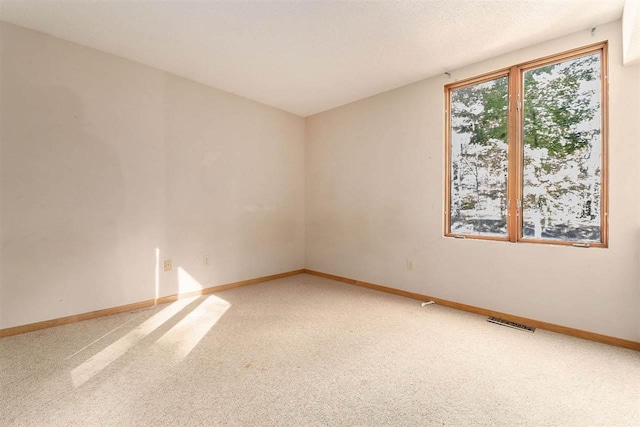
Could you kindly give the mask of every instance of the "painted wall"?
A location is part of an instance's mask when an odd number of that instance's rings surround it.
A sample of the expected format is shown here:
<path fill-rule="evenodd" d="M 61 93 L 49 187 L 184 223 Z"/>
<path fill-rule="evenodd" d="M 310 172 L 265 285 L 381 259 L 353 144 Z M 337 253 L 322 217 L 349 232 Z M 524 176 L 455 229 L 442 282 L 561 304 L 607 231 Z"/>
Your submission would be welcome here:
<path fill-rule="evenodd" d="M 623 33 L 623 63 L 626 65 L 640 64 L 640 3 L 636 0 L 625 0 L 622 19 Z"/>
<path fill-rule="evenodd" d="M 600 26 L 594 38 L 588 30 L 453 71 L 452 78 L 435 77 L 307 118 L 306 187 L 306 267 L 311 269 L 558 324 L 627 339 L 640 340 L 640 170 L 638 163 L 640 150 L 640 66 L 622 68 L 621 22 Z M 444 85 L 451 81 L 470 77 L 518 63 L 601 41 L 610 40 L 610 247 L 606 249 L 585 249 L 569 247 L 443 238 L 444 183 Z M 407 270 L 407 259 L 413 260 L 414 270 Z"/>
<path fill-rule="evenodd" d="M 8 24 L 0 23 L 0 154 L 0 232 L 2 241 L 0 263 L 0 329 L 145 300 L 189 290 L 304 268 L 304 119 L 299 117 L 150 68 L 126 60 Z M 162 272 L 163 259 L 173 260 L 173 272 Z M 211 256 L 211 266 L 203 266 L 202 255 Z"/>

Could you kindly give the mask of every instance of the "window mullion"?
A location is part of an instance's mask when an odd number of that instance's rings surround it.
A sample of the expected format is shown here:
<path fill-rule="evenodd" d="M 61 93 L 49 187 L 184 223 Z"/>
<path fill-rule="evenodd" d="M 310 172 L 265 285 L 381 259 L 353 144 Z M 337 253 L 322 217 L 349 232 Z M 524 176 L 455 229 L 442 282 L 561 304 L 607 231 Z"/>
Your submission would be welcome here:
<path fill-rule="evenodd" d="M 608 142 L 609 136 L 608 132 L 609 98 L 608 92 L 609 81 L 608 54 L 606 45 L 600 48 L 601 60 L 600 68 L 601 78 L 601 106 L 600 125 L 602 130 L 601 139 L 601 210 L 600 218 L 601 234 L 601 244 L 606 247 L 608 244 L 608 230 L 609 214 L 608 191 L 609 184 L 608 173 L 608 160 L 609 156 L 608 147 Z"/>
<path fill-rule="evenodd" d="M 519 220 L 517 201 L 520 196 L 518 191 L 519 185 L 518 175 L 520 168 L 518 164 L 518 155 L 519 151 L 518 147 L 520 138 L 518 138 L 520 125 L 519 124 L 520 109 L 517 101 L 518 97 L 519 83 L 519 71 L 517 67 L 512 67 L 509 76 L 509 116 L 508 139 L 508 176 L 507 181 L 508 203 L 508 237 L 511 242 L 517 242 L 519 234 Z"/>

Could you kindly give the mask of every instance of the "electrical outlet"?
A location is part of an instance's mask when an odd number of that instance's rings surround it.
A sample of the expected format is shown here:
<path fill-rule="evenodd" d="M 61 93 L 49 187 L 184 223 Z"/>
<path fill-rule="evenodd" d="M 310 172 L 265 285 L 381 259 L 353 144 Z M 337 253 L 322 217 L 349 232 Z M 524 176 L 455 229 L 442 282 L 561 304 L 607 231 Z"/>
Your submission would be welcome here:
<path fill-rule="evenodd" d="M 414 268 L 413 260 L 411 259 L 407 259 L 407 270 L 413 270 Z"/>
<path fill-rule="evenodd" d="M 172 271 L 172 261 L 170 260 L 164 260 L 164 271 L 167 272 Z"/>
<path fill-rule="evenodd" d="M 204 255 L 203 258 L 203 265 L 205 266 L 209 266 L 210 264 L 210 256 L 208 255 Z"/>

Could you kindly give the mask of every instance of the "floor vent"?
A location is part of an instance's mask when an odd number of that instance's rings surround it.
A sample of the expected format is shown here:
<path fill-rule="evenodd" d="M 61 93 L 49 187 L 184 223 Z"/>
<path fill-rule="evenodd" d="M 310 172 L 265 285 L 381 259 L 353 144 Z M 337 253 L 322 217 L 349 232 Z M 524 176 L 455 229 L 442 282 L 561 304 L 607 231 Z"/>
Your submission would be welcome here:
<path fill-rule="evenodd" d="M 494 317 L 490 317 L 486 320 L 489 322 L 508 327 L 524 331 L 531 332 L 533 333 L 535 330 L 535 328 L 507 320 L 502 319 Z"/>

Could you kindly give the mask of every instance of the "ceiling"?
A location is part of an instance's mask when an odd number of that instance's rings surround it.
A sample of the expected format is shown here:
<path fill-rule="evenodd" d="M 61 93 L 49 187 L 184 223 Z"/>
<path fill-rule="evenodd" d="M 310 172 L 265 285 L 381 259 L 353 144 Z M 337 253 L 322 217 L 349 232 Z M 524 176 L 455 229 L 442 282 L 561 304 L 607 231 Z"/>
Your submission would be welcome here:
<path fill-rule="evenodd" d="M 621 18 L 624 0 L 441 0 L 419 1 L 214 1 L 192 0 L 153 1 L 23 0 L 0 0 L 0 20 L 29 28 L 151 66 L 302 116 L 307 116 L 532 44 Z"/>

